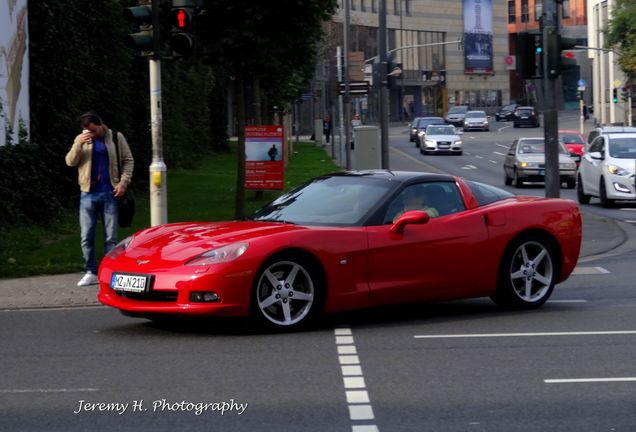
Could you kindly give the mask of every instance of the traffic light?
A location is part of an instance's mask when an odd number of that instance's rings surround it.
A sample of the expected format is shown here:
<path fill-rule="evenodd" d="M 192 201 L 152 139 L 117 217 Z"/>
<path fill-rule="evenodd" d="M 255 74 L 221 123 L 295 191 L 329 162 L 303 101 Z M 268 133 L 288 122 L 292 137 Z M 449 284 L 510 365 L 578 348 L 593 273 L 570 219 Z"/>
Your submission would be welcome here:
<path fill-rule="evenodd" d="M 614 103 L 618 103 L 618 90 L 617 88 L 613 88 L 612 98 L 612 102 Z"/>
<path fill-rule="evenodd" d="M 170 43 L 172 52 L 174 56 L 187 56 L 193 53 L 196 46 L 196 38 L 193 33 L 195 21 L 195 10 L 196 2 L 193 0 L 172 0 L 171 17 L 171 28 Z"/>
<path fill-rule="evenodd" d="M 125 38 L 125 45 L 131 48 L 142 52 L 142 55 L 152 55 L 155 50 L 155 34 L 153 31 L 153 11 L 149 1 L 140 1 L 139 6 L 130 7 L 123 10 L 123 18 L 128 21 L 139 25 L 139 32 L 128 34 Z"/>
<path fill-rule="evenodd" d="M 391 53 L 387 59 L 387 73 L 386 71 L 387 79 L 387 87 L 390 89 L 395 88 L 396 84 L 396 79 L 401 75 L 402 71 L 402 65 L 396 62 L 396 58 L 394 53 Z"/>
<path fill-rule="evenodd" d="M 622 88 L 621 98 L 623 102 L 627 102 L 631 96 L 631 91 L 629 88 L 625 87 Z"/>
<path fill-rule="evenodd" d="M 517 61 L 516 67 L 519 77 L 523 79 L 541 78 L 543 67 L 543 46 L 541 34 L 533 34 L 532 33 L 518 33 L 516 39 L 516 45 L 515 53 Z"/>
<path fill-rule="evenodd" d="M 576 38 L 564 37 L 556 33 L 550 33 L 548 36 L 548 74 L 549 78 L 554 79 L 561 75 L 563 71 L 575 68 L 577 64 L 576 60 L 572 52 L 563 52 L 569 50 L 574 49 L 577 44 Z"/>

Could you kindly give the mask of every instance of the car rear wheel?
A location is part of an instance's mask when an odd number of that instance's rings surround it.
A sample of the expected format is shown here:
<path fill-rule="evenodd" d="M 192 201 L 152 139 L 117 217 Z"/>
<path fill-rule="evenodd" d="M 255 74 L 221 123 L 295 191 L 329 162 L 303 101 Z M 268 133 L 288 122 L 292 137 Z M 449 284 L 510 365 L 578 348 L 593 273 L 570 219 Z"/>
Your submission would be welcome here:
<path fill-rule="evenodd" d="M 577 177 L 576 191 L 577 193 L 577 199 L 580 204 L 589 204 L 590 200 L 590 195 L 585 194 L 581 177 L 579 174 Z"/>
<path fill-rule="evenodd" d="M 600 179 L 599 192 L 599 196 L 601 205 L 603 208 L 607 208 L 611 207 L 614 203 L 614 201 L 613 200 L 608 198 L 604 179 L 602 178 Z"/>
<path fill-rule="evenodd" d="M 550 296 L 554 288 L 558 274 L 554 249 L 550 242 L 542 236 L 528 234 L 517 238 L 508 246 L 501 260 L 496 293 L 493 299 L 497 304 L 504 307 L 528 309 L 540 307 Z"/>
<path fill-rule="evenodd" d="M 317 314 L 321 301 L 322 286 L 317 271 L 312 263 L 305 259 L 285 254 L 277 256 L 267 261 L 257 275 L 252 297 L 252 313 L 259 322 L 278 329 L 294 329 L 306 324 Z"/>
<path fill-rule="evenodd" d="M 504 173 L 504 181 L 505 185 L 510 186 L 512 183 L 512 178 L 509 177 L 505 171 Z"/>

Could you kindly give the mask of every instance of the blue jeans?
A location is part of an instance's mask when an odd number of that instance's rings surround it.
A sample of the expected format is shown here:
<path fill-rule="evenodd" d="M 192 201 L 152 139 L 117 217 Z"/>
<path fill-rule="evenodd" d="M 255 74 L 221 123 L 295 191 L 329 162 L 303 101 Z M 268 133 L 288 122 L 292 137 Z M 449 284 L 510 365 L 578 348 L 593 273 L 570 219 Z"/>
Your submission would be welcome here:
<path fill-rule="evenodd" d="M 117 243 L 118 227 L 118 209 L 117 202 L 111 190 L 107 192 L 81 192 L 79 211 L 81 242 L 82 251 L 85 262 L 85 270 L 97 274 L 97 265 L 95 253 L 95 233 L 98 220 L 102 221 L 104 229 L 104 254 L 108 253 Z"/>

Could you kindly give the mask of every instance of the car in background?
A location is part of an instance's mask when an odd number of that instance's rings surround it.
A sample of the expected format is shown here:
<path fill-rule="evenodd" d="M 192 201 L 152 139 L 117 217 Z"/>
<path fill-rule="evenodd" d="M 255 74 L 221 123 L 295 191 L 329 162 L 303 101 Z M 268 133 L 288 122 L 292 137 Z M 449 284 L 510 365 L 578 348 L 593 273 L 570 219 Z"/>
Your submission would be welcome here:
<path fill-rule="evenodd" d="M 417 147 L 419 148 L 427 127 L 428 126 L 434 124 L 442 125 L 446 123 L 442 117 L 420 117 L 417 121 L 412 124 L 411 133 L 412 137 L 414 134 L 414 139 L 410 140 L 415 142 Z"/>
<path fill-rule="evenodd" d="M 412 122 L 408 124 L 409 132 L 409 141 L 414 143 L 417 139 L 417 127 L 416 127 L 418 122 L 421 117 L 415 117 Z"/>
<path fill-rule="evenodd" d="M 516 128 L 523 126 L 539 127 L 540 123 L 539 118 L 534 108 L 530 106 L 520 106 L 515 109 L 512 117 L 513 127 Z"/>
<path fill-rule="evenodd" d="M 454 106 L 449 109 L 445 118 L 447 124 L 451 124 L 455 126 L 463 126 L 466 113 L 471 110 L 469 106 Z"/>
<path fill-rule="evenodd" d="M 129 316 L 161 320 L 173 315 L 196 317 L 251 317 L 257 326 L 286 331 L 301 327 L 325 314 L 398 303 L 489 297 L 504 309 L 537 309 L 549 299 L 556 284 L 565 281 L 575 268 L 580 252 L 582 233 L 581 217 L 576 203 L 560 198 L 519 197 L 495 187 L 444 174 L 376 170 L 334 173 L 316 178 L 286 193 L 245 220 L 171 223 L 140 230 L 118 244 L 103 258 L 99 270 L 98 301 Z M 406 210 L 406 198 L 415 194 L 429 208 L 435 208 L 434 217 L 421 210 Z"/>
<path fill-rule="evenodd" d="M 495 118 L 497 122 L 502 121 L 508 121 L 512 119 L 514 112 L 520 105 L 516 103 L 512 103 L 504 106 L 498 111 L 495 114 Z"/>
<path fill-rule="evenodd" d="M 578 168 L 580 163 L 582 155 L 584 151 L 585 144 L 585 140 L 582 135 L 578 131 L 574 130 L 559 130 L 558 133 L 559 140 L 564 144 L 571 157 L 576 163 Z"/>
<path fill-rule="evenodd" d="M 429 125 L 426 130 L 425 134 L 422 138 L 420 149 L 420 153 L 425 154 L 429 154 L 448 153 L 457 155 L 461 155 L 463 152 L 463 142 L 460 136 L 461 132 L 458 132 L 454 126 L 444 124 L 446 125 Z"/>
<path fill-rule="evenodd" d="M 636 127 L 626 126 L 600 126 L 591 130 L 588 135 L 587 140 L 586 147 L 588 147 L 598 136 L 611 133 L 615 134 L 618 133 L 636 133 Z"/>
<path fill-rule="evenodd" d="M 524 182 L 545 182 L 545 145 L 544 138 L 517 138 L 512 144 L 504 159 L 504 176 L 506 185 L 513 185 L 520 188 Z M 574 189 L 576 182 L 576 163 L 569 155 L 563 143 L 559 142 L 559 161 L 560 182 L 567 184 L 568 188 Z"/>
<path fill-rule="evenodd" d="M 468 111 L 465 116 L 464 121 L 463 127 L 464 131 L 475 130 L 485 131 L 489 131 L 489 123 L 487 114 L 483 111 L 476 111 Z"/>
<path fill-rule="evenodd" d="M 591 197 L 599 197 L 602 207 L 611 207 L 616 200 L 623 200 L 636 201 L 636 186 L 635 182 L 636 160 L 636 133 L 610 133 L 597 136 L 583 156 L 577 175 L 577 198 L 580 204 L 588 204 Z"/>

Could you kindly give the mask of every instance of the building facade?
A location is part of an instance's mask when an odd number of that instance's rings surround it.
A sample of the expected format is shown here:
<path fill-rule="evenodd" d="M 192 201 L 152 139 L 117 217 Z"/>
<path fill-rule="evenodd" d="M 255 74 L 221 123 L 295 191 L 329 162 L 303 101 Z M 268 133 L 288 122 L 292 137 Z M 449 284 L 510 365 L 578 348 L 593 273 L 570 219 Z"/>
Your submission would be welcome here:
<path fill-rule="evenodd" d="M 430 115 L 443 116 L 449 107 L 455 105 L 467 105 L 492 112 L 510 100 L 510 82 L 505 61 L 508 54 L 508 34 L 505 0 L 386 0 L 387 48 L 389 55 L 402 72 L 393 82 L 390 92 L 390 121 L 407 121 L 418 116 Z M 378 55 L 378 33 L 380 0 L 350 0 L 350 35 L 349 39 L 350 79 L 372 81 L 373 58 Z M 336 47 L 343 44 L 344 12 L 344 0 L 340 0 L 340 9 L 328 27 L 325 48 L 314 85 L 317 94 L 324 96 L 320 108 L 325 113 L 333 113 L 337 103 L 335 97 L 337 93 Z M 352 95 L 353 112 L 369 123 L 377 121 L 377 89 L 372 85 L 368 95 Z"/>

